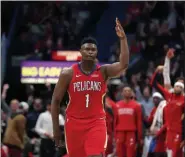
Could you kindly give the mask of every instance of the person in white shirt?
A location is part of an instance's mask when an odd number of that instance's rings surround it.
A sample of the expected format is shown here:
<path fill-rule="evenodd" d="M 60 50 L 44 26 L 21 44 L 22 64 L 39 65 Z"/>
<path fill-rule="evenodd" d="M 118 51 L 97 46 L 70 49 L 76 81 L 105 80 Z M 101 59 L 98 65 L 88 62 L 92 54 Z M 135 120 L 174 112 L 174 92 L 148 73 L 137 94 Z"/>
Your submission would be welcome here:
<path fill-rule="evenodd" d="M 51 115 L 51 106 L 50 102 L 48 103 L 47 104 L 47 110 L 39 115 L 39 117 L 36 124 L 35 131 L 39 134 L 41 138 L 40 153 L 40 157 L 54 157 L 55 155 L 55 144 L 53 140 L 53 127 Z M 59 118 L 59 122 L 61 126 L 64 126 L 64 118 L 60 113 Z"/>

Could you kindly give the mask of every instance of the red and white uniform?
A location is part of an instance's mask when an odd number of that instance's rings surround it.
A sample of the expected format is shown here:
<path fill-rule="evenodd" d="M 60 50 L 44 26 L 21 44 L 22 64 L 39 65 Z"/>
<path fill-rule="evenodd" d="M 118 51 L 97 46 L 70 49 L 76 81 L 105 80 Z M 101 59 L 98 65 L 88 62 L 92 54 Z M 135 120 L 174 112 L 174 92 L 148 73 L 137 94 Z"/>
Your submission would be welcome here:
<path fill-rule="evenodd" d="M 185 103 L 184 99 L 185 99 L 184 95 L 177 95 L 173 93 L 171 93 L 163 87 L 158 83 L 155 82 L 155 81 L 156 73 L 154 73 L 151 83 L 152 84 L 154 84 L 155 83 L 156 87 L 160 90 L 167 102 L 167 104 L 164 110 L 165 116 L 165 125 L 161 128 L 160 133 L 161 133 L 166 130 L 167 131 L 166 138 L 166 147 L 171 150 L 172 150 L 172 157 L 182 157 L 183 155 L 182 145 L 183 139 L 182 134 L 183 136 L 183 117 L 184 113 Z"/>
<path fill-rule="evenodd" d="M 130 102 L 120 101 L 116 104 L 117 111 L 115 115 L 115 126 L 116 146 L 117 156 L 120 157 L 125 157 L 123 156 L 130 157 L 135 157 L 136 155 L 136 146 L 137 142 L 140 142 L 142 137 L 142 113 L 140 104 L 133 100 L 128 101 Z"/>
<path fill-rule="evenodd" d="M 106 115 L 104 109 L 103 100 L 106 90 L 106 83 L 103 77 L 99 66 L 95 67 L 93 72 L 89 75 L 85 75 L 81 70 L 79 64 L 75 64 L 72 66 L 73 72 L 73 76 L 68 89 L 69 99 L 69 103 L 66 110 L 65 137 L 66 135 L 66 146 L 68 153 L 69 157 L 86 157 L 90 155 L 97 155 L 104 154 L 106 146 L 106 138 L 107 134 L 106 123 L 105 119 Z"/>

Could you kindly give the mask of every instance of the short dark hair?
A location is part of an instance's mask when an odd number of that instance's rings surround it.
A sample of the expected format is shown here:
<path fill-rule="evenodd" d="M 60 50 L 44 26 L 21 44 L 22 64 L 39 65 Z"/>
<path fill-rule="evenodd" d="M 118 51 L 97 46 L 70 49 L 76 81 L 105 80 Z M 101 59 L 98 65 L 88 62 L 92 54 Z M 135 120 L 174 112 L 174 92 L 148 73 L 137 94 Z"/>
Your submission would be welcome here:
<path fill-rule="evenodd" d="M 178 80 L 182 80 L 185 81 L 185 78 L 183 77 L 179 77 L 177 78 L 176 78 L 175 82 L 180 81 Z"/>
<path fill-rule="evenodd" d="M 46 106 L 50 106 L 51 105 L 51 101 L 52 100 L 48 99 L 46 101 Z"/>
<path fill-rule="evenodd" d="M 82 40 L 81 45 L 81 46 L 86 43 L 91 43 L 96 45 L 97 47 L 97 43 L 96 39 L 90 36 L 88 37 L 86 37 Z"/>

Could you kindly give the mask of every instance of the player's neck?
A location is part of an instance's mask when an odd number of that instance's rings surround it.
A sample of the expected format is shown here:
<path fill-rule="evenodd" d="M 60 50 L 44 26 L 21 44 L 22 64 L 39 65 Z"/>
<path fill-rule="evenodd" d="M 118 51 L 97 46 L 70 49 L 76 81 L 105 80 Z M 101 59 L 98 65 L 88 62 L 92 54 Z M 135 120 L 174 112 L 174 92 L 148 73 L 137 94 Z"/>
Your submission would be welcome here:
<path fill-rule="evenodd" d="M 91 72 L 93 70 L 95 63 L 96 62 L 92 61 L 87 60 L 89 61 L 83 60 L 82 60 L 80 65 L 82 70 L 85 72 Z"/>
<path fill-rule="evenodd" d="M 132 99 L 129 98 L 124 98 L 123 101 L 127 103 Z"/>

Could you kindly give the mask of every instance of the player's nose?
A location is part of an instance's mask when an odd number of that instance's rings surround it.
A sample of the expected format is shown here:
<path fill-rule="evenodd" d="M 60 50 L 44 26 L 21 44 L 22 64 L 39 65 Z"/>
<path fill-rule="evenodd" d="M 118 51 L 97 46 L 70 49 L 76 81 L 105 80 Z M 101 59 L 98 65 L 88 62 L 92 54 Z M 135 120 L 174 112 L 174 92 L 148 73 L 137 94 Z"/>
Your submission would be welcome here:
<path fill-rule="evenodd" d="M 89 50 L 91 51 L 88 51 L 89 56 L 90 55 L 93 55 L 93 51 Z"/>

